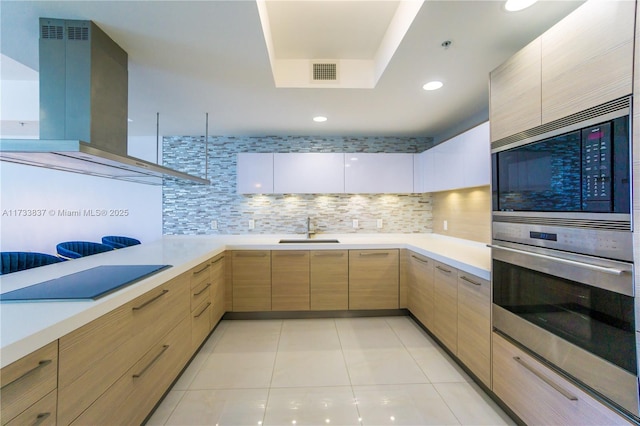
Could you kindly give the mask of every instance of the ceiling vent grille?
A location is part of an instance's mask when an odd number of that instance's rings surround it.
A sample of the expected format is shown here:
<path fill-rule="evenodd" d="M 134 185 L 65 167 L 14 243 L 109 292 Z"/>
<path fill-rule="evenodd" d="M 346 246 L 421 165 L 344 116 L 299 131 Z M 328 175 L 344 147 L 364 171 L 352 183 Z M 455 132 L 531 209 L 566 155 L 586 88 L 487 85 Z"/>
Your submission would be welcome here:
<path fill-rule="evenodd" d="M 41 39 L 52 39 L 63 40 L 63 26 L 55 25 L 41 25 Z"/>
<path fill-rule="evenodd" d="M 67 40 L 78 40 L 85 41 L 89 39 L 89 27 L 68 26 L 67 29 Z"/>
<path fill-rule="evenodd" d="M 337 63 L 321 62 L 323 63 L 312 63 L 312 81 L 317 82 L 337 82 Z"/>

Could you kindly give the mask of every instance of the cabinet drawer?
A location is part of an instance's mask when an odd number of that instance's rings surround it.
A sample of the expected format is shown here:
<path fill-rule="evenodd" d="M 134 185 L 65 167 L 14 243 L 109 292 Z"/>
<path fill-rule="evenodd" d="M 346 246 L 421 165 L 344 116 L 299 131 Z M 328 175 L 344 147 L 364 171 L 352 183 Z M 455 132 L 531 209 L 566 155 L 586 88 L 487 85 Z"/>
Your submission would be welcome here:
<path fill-rule="evenodd" d="M 491 307 L 490 296 L 490 282 L 459 270 L 458 275 L 458 314 L 457 357 L 482 380 L 489 388 L 491 383 L 491 371 L 490 348 L 491 332 L 490 311 Z"/>
<path fill-rule="evenodd" d="M 493 332 L 493 391 L 526 423 L 532 425 L 613 425 L 628 424 L 625 420 L 562 377 L 541 364 L 532 357 L 497 334 Z"/>
<path fill-rule="evenodd" d="M 57 391 L 54 390 L 28 408 L 15 418 L 7 423 L 4 422 L 8 419 L 2 418 L 2 424 L 8 426 L 22 426 L 27 425 L 52 426 L 56 424 Z"/>
<path fill-rule="evenodd" d="M 192 346 L 194 350 L 198 348 L 202 342 L 208 335 L 211 329 L 210 322 L 212 305 L 212 301 L 204 301 L 203 303 L 191 312 L 191 324 Z"/>
<path fill-rule="evenodd" d="M 211 278 L 212 286 L 210 290 L 212 304 L 210 325 L 212 329 L 219 322 L 226 311 L 225 301 L 226 285 L 226 274 L 225 270 L 226 266 L 225 256 L 222 254 L 214 258 L 211 263 Z"/>
<path fill-rule="evenodd" d="M 148 350 L 140 360 L 114 383 L 108 390 L 79 416 L 72 424 L 76 425 L 92 425 L 141 424 L 185 364 L 189 357 L 191 346 L 189 329 L 190 325 L 190 319 L 185 317 L 182 321 Z"/>
<path fill-rule="evenodd" d="M 209 280 L 196 286 L 191 288 L 191 295 L 190 308 L 192 312 L 200 305 L 206 301 L 211 301 L 211 296 L 212 284 Z"/>
<path fill-rule="evenodd" d="M 117 309 L 60 338 L 58 423 L 67 424 L 74 420 L 81 412 L 101 395 L 157 341 L 189 313 L 189 274 L 185 273 L 152 290 Z"/>
<path fill-rule="evenodd" d="M 210 282 L 211 263 L 208 261 L 204 262 L 191 270 L 191 288 L 193 289 L 197 287 L 201 287 L 205 284 Z"/>
<path fill-rule="evenodd" d="M 56 388 L 57 382 L 58 358 L 58 341 L 55 341 L 3 368 L 0 372 L 1 376 L 2 388 L 0 392 L 1 410 L 2 425 L 15 417 Z"/>

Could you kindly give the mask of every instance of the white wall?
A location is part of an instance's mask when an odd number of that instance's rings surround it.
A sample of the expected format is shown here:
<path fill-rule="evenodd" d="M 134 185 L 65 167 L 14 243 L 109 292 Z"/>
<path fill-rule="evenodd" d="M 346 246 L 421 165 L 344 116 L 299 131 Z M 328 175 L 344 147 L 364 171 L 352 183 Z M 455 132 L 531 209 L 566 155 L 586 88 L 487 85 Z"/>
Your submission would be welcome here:
<path fill-rule="evenodd" d="M 0 162 L 0 251 L 30 251 L 54 254 L 56 244 L 63 241 L 80 240 L 100 242 L 102 235 L 122 235 L 134 237 L 145 243 L 159 239 L 162 235 L 162 187 L 133 183 L 4 162 Z M 62 212 L 79 212 L 79 216 L 65 216 Z M 105 210 L 108 216 L 96 216 Z M 29 214 L 41 214 L 41 216 L 26 216 Z"/>

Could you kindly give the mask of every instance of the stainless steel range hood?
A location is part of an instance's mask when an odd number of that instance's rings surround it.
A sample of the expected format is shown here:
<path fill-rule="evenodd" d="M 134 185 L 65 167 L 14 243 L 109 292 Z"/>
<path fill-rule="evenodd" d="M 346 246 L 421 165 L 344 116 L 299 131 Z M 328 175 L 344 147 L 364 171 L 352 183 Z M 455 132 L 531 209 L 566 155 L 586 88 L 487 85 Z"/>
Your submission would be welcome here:
<path fill-rule="evenodd" d="M 0 139 L 0 160 L 10 162 L 161 186 L 165 178 L 185 180 L 202 184 L 210 184 L 208 180 L 136 158 L 127 156 L 128 98 L 128 54 L 91 21 L 67 20 L 40 18 L 40 140 L 16 139 Z"/>

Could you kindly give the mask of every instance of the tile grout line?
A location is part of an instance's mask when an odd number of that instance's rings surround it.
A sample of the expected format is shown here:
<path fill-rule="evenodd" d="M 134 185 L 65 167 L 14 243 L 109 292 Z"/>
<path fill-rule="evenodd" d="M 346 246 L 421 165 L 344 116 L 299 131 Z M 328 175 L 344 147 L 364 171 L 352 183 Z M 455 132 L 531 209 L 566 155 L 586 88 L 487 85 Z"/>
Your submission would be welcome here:
<path fill-rule="evenodd" d="M 359 424 L 362 424 L 362 415 L 361 415 L 357 397 L 356 398 L 354 387 L 352 382 L 351 375 L 346 359 L 344 352 L 344 349 L 336 321 L 337 320 L 333 319 L 334 326 L 338 339 L 340 346 L 340 350 L 349 381 L 349 385 L 355 406 L 356 410 L 358 416 Z"/>
<path fill-rule="evenodd" d="M 425 377 L 427 381 L 427 384 L 431 384 L 432 385 L 434 384 L 431 379 L 424 370 L 411 351 L 407 347 L 405 343 L 394 327 L 390 324 L 388 322 L 385 318 L 385 322 L 397 337 L 403 346 L 403 347 L 407 352 L 411 358 Z"/>
<path fill-rule="evenodd" d="M 272 368 L 272 372 L 271 376 L 267 390 L 267 396 L 264 409 L 262 420 L 258 425 L 264 425 L 267 411 L 269 404 L 273 382 L 273 380 L 275 373 L 275 369 L 280 349 L 279 350 L 279 345 L 281 338 L 285 320 L 280 320 L 280 330 L 278 336 L 278 340 L 276 346 L 276 350 L 273 362 Z"/>

